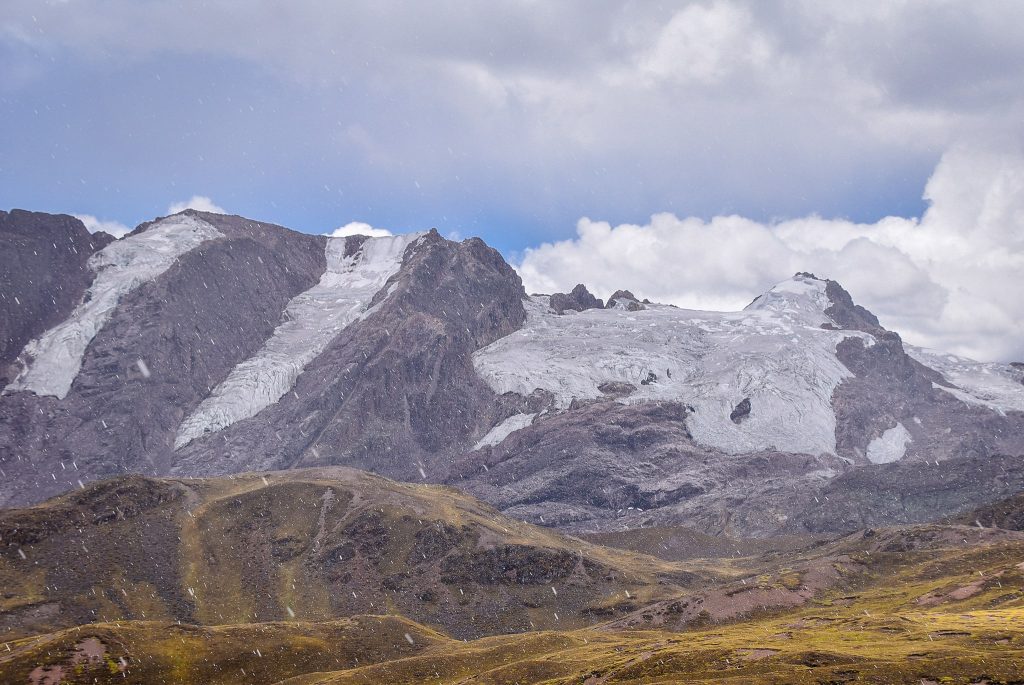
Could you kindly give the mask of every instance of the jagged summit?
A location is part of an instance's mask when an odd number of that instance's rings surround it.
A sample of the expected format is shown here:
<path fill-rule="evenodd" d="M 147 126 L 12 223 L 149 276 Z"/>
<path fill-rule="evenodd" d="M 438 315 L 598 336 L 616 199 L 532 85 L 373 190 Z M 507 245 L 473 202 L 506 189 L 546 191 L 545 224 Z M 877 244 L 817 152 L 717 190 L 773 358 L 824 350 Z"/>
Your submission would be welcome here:
<path fill-rule="evenodd" d="M 562 293 L 555 293 L 550 296 L 549 305 L 556 313 L 561 314 L 569 310 L 580 312 L 588 309 L 603 308 L 604 305 L 602 301 L 591 294 L 584 284 L 577 284 L 568 294 Z"/>
<path fill-rule="evenodd" d="M 752 301 L 743 311 L 748 312 L 765 311 L 784 316 L 794 321 L 825 328 L 860 331 L 873 334 L 880 334 L 886 332 L 875 315 L 863 307 L 854 303 L 850 294 L 836 281 L 819 277 L 809 272 L 797 272 L 794 276 L 778 283 Z M 561 314 L 569 310 L 578 312 L 602 308 L 623 310 L 633 312 L 645 309 L 647 305 L 657 305 L 644 298 L 642 302 L 629 289 L 621 289 L 614 292 L 605 303 L 593 296 L 584 284 L 578 284 L 568 293 L 554 293 L 548 297 L 548 306 L 556 313 Z"/>
<path fill-rule="evenodd" d="M 851 295 L 836 281 L 826 278 L 820 278 L 811 272 L 798 272 L 791 278 L 777 284 L 751 302 L 743 311 L 771 310 L 813 324 L 835 329 L 860 331 L 878 336 L 888 333 L 873 313 L 854 302 Z"/>
<path fill-rule="evenodd" d="M 832 323 L 825 311 L 831 304 L 827 291 L 829 281 L 818 278 L 812 274 L 800 272 L 788 279 L 777 284 L 751 302 L 743 311 L 768 311 L 806 324 L 819 326 Z"/>

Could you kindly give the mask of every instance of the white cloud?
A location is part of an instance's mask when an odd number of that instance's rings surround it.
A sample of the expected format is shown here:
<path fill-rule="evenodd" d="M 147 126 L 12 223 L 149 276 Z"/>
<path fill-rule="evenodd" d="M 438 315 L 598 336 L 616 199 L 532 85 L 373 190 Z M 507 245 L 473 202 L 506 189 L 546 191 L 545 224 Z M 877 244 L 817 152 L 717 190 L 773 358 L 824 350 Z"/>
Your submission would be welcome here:
<path fill-rule="evenodd" d="M 886 204 L 922 177 L 952 139 L 993 129 L 1020 135 L 1024 111 L 1024 3 L 1012 0 L 974 2 L 806 0 L 766 3 L 753 0 L 679 0 L 675 2 L 445 3 L 443 7 L 295 1 L 284 16 L 271 4 L 253 3 L 242 16 L 233 0 L 187 0 L 173 5 L 122 0 L 82 0 L 64 5 L 27 0 L 8 0 L 0 45 L 32 45 L 8 59 L 47 79 L 64 61 L 102 66 L 112 61 L 132 71 L 117 83 L 133 103 L 151 101 L 144 88 L 154 80 L 149 60 L 160 59 L 163 75 L 203 102 L 197 109 L 190 97 L 107 126 L 132 125 L 134 137 L 109 135 L 111 142 L 137 140 L 141 120 L 151 122 L 157 141 L 170 129 L 188 131 L 166 152 L 180 166 L 200 155 L 207 174 L 227 175 L 257 163 L 268 183 L 320 180 L 317 175 L 344 174 L 338 183 L 367 206 L 379 206 L 412 179 L 432 179 L 425 206 L 464 204 L 464 216 L 522 213 L 528 204 L 556 203 L 574 212 L 640 216 L 657 208 L 684 207 L 703 216 L 724 209 L 792 217 L 810 211 L 859 212 L 849 189 L 867 187 Z M 194 66 L 196 58 L 211 66 L 244 64 L 264 96 L 238 112 L 236 99 Z M 252 147 L 271 133 L 276 144 Z"/>
<path fill-rule="evenodd" d="M 662 80 L 672 80 L 682 83 L 699 83 L 710 84 L 719 82 L 738 70 L 757 69 L 767 65 L 772 56 L 770 44 L 764 35 L 757 30 L 751 14 L 747 9 L 730 2 L 718 0 L 708 5 L 694 4 L 683 7 L 662 27 L 650 49 L 641 55 L 637 65 L 641 74 L 656 82 Z"/>
<path fill-rule="evenodd" d="M 355 221 L 335 229 L 332 233 L 326 234 L 332 237 L 342 237 L 356 235 L 363 235 L 373 237 L 382 237 L 394 235 L 387 229 L 373 227 L 367 223 Z"/>
<path fill-rule="evenodd" d="M 654 215 L 646 225 L 618 225 L 581 218 L 575 239 L 529 248 L 517 268 L 529 291 L 564 291 L 581 281 L 605 298 L 617 288 L 628 288 L 641 297 L 696 308 L 738 310 L 758 294 L 799 270 L 839 280 L 859 303 L 874 311 L 886 326 L 901 333 L 910 342 L 987 360 L 1024 359 L 1024 230 L 1024 155 L 975 147 L 956 147 L 945 153 L 924 189 L 929 207 L 920 219 L 888 217 L 870 225 L 814 216 L 766 224 L 737 216 L 716 216 L 711 219 L 681 218 L 669 213 Z"/>
<path fill-rule="evenodd" d="M 73 215 L 82 222 L 90 233 L 103 232 L 107 233 L 117 238 L 119 238 L 130 232 L 130 228 L 119 222 L 111 220 L 101 220 L 92 215 L 84 214 Z"/>
<path fill-rule="evenodd" d="M 165 175 L 152 183 L 204 183 L 181 176 L 201 158 L 203 178 L 219 178 L 237 199 L 266 188 L 317 187 L 330 179 L 329 206 L 355 212 L 396 202 L 396 190 L 424 185 L 398 198 L 407 216 L 455 215 L 463 229 L 521 221 L 521 233 L 500 238 L 511 249 L 564 236 L 577 216 L 642 217 L 664 208 L 644 226 L 616 226 L 583 220 L 576 239 L 531 251 L 521 266 L 530 288 L 550 291 L 583 279 L 605 291 L 631 284 L 649 296 L 695 306 L 736 307 L 793 270 L 812 269 L 837 278 L 911 340 L 986 357 L 1024 356 L 1013 293 L 1020 288 L 1020 237 L 1005 226 L 1019 226 L 1019 158 L 950 147 L 951 141 L 985 139 L 1024 140 L 1024 7 L 1020 0 L 859 2 L 844 0 L 683 0 L 655 3 L 533 2 L 400 5 L 295 1 L 285 15 L 267 2 L 239 14 L 235 0 L 187 0 L 173 4 L 125 0 L 84 0 L 65 4 L 7 0 L 0 36 L 0 90 L 8 88 L 26 138 L 73 150 L 90 140 L 105 150 L 104 159 L 131 158 L 146 140 Z M 121 76 L 106 89 L 71 103 L 79 117 L 40 117 L 36 108 L 65 81 L 114 67 Z M 867 225 L 819 217 L 850 215 L 869 222 L 887 212 L 918 211 L 912 199 L 933 167 L 926 194 L 930 209 L 917 219 L 887 218 Z M 101 169 L 84 150 L 64 181 L 95 174 L 115 180 L 125 167 Z M 175 93 L 168 102 L 154 100 L 154 59 L 160 62 L 161 92 Z M 39 163 L 29 155 L 4 165 L 10 171 Z"/>
<path fill-rule="evenodd" d="M 174 214 L 189 209 L 220 214 L 227 214 L 226 210 L 217 205 L 208 196 L 194 195 L 189 199 L 185 201 L 172 203 L 167 210 L 167 214 Z"/>

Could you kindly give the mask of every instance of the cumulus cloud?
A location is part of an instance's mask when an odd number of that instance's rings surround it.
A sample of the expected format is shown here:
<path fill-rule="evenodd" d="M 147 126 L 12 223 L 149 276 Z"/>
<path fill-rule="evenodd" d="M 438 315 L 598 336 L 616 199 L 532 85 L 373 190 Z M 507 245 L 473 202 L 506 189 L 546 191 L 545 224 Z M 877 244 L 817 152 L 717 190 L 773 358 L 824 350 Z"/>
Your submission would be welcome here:
<path fill-rule="evenodd" d="M 357 216 L 392 225 L 436 225 L 483 237 L 509 251 L 548 241 L 521 264 L 532 288 L 549 291 L 583 279 L 607 291 L 630 284 L 655 298 L 696 306 L 733 308 L 795 270 L 812 269 L 837 278 L 911 340 L 990 358 L 1024 355 L 1013 343 L 1021 313 L 1006 293 L 1018 286 L 1019 237 L 1013 235 L 1019 161 L 1011 155 L 949 147 L 958 140 L 1024 141 L 1024 4 L 1018 0 L 859 2 L 844 0 L 672 0 L 658 3 L 528 2 L 423 4 L 290 2 L 285 13 L 271 3 L 254 3 L 240 14 L 236 0 L 184 0 L 175 4 L 122 0 L 79 0 L 73 3 L 6 0 L 0 35 L 0 93 L 7 127 L 22 133 L 1 151 L 0 188 L 22 205 L 47 203 L 56 192 L 99 213 L 123 215 L 126 188 L 141 208 L 160 202 L 161 187 L 199 188 L 233 201 L 233 210 L 299 225 L 323 225 L 324 216 Z M 664 210 L 642 226 L 613 225 Z M 581 221 L 571 241 L 572 222 L 583 215 L 615 221 Z M 47 163 L 53 150 L 64 150 L 59 164 Z M 919 191 L 931 172 L 923 204 Z"/>
<path fill-rule="evenodd" d="M 332 237 L 343 237 L 355 235 L 362 235 L 372 237 L 382 237 L 394 235 L 390 230 L 382 228 L 376 228 L 364 222 L 354 221 L 335 229 L 332 233 L 326 234 Z"/>
<path fill-rule="evenodd" d="M 92 215 L 84 214 L 76 214 L 75 217 L 79 219 L 85 226 L 90 233 L 103 232 L 107 233 L 117 238 L 119 238 L 130 232 L 130 228 L 119 222 L 111 220 L 101 220 Z"/>
<path fill-rule="evenodd" d="M 226 210 L 217 205 L 208 196 L 194 195 L 189 199 L 185 201 L 172 203 L 167 210 L 167 214 L 174 214 L 189 209 L 220 214 L 227 214 Z"/>
<path fill-rule="evenodd" d="M 708 220 L 665 213 L 654 215 L 646 225 L 614 225 L 585 218 L 578 221 L 576 238 L 527 249 L 517 268 L 529 291 L 563 291 L 582 281 L 604 298 L 618 288 L 629 288 L 639 296 L 692 308 L 730 310 L 742 308 L 755 296 L 800 270 L 839 280 L 857 300 L 878 315 L 884 325 L 903 334 L 909 342 L 986 360 L 1024 359 L 1024 231 L 1024 155 L 976 147 L 955 147 L 944 154 L 923 191 L 929 207 L 920 218 L 887 217 L 871 224 L 812 216 L 767 224 L 738 216 L 717 216 Z"/>

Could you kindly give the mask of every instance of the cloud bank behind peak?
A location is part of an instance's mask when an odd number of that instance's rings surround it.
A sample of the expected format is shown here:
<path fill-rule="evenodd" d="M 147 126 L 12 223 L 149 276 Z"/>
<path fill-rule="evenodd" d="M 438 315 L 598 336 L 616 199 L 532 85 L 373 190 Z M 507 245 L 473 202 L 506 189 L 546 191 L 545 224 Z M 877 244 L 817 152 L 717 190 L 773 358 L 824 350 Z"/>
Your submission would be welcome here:
<path fill-rule="evenodd" d="M 775 222 L 761 222 L 734 215 L 716 216 L 708 220 L 666 213 L 656 214 L 644 225 L 610 223 L 580 218 L 574 238 L 527 249 L 517 267 L 529 292 L 565 291 L 580 281 L 604 298 L 618 288 L 629 288 L 639 296 L 690 308 L 728 310 L 740 309 L 754 297 L 799 270 L 838 280 L 889 328 L 901 332 L 909 342 L 984 360 L 1024 360 L 1024 191 L 1024 155 L 961 145 L 944 154 L 923 191 L 929 207 L 920 218 L 887 217 L 871 224 L 814 216 Z"/>

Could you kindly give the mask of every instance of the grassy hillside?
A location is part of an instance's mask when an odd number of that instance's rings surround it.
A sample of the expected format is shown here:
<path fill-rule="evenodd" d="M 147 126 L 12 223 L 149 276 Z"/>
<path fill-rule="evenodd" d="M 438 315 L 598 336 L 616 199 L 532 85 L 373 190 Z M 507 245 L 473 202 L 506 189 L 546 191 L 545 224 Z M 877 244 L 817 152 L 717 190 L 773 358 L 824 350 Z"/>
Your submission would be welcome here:
<path fill-rule="evenodd" d="M 618 534 L 608 542 L 636 549 L 660 550 L 684 561 L 669 561 L 626 549 L 606 547 L 515 521 L 449 488 L 395 483 L 357 470 L 328 469 L 191 481 L 126 478 L 101 483 L 27 509 L 0 511 L 0 682 L 52 685 L 59 683 L 537 683 L 597 685 L 601 683 L 1024 683 L 1024 532 L 941 524 L 864 531 L 830 540 L 784 540 L 779 546 L 716 542 L 665 529 Z"/>
<path fill-rule="evenodd" d="M 288 620 L 317 621 L 362 614 L 397 614 L 440 628 L 456 638 L 546 628 L 576 628 L 718 578 L 719 573 L 694 563 L 689 568 L 632 552 L 601 547 L 511 519 L 450 488 L 399 483 L 354 470 L 340 468 L 189 481 L 124 478 L 97 484 L 29 509 L 0 511 L 0 639 L 89 623 L 127 620 L 174 621 L 210 625 Z"/>

